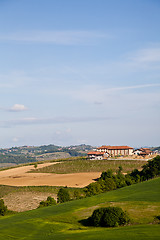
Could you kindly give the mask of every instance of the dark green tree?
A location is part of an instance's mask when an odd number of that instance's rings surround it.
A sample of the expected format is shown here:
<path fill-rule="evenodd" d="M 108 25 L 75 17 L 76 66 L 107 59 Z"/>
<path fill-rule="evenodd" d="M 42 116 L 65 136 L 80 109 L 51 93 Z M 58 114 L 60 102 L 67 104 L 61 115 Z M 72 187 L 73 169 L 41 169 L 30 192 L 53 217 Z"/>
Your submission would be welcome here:
<path fill-rule="evenodd" d="M 39 207 L 37 208 L 45 207 L 49 206 L 56 205 L 56 200 L 50 196 L 49 196 L 46 201 L 41 201 Z"/>
<path fill-rule="evenodd" d="M 106 172 L 102 172 L 101 177 L 100 178 L 104 180 L 107 178 L 112 178 L 114 175 L 112 169 L 108 169 Z"/>
<path fill-rule="evenodd" d="M 130 219 L 127 213 L 128 212 L 123 211 L 120 207 L 107 207 L 105 208 L 101 208 L 94 210 L 93 214 L 92 215 L 89 219 L 90 223 L 94 226 L 109 227 L 114 227 L 128 224 L 130 221 Z"/>
<path fill-rule="evenodd" d="M 62 203 L 65 202 L 70 201 L 70 196 L 67 188 L 60 188 L 57 195 L 57 201 L 58 203 Z"/>
<path fill-rule="evenodd" d="M 78 199 L 83 198 L 81 196 L 81 192 L 77 189 L 75 189 L 74 192 L 74 199 Z"/>
<path fill-rule="evenodd" d="M 90 184 L 85 188 L 84 192 L 85 190 L 86 196 L 90 196 L 99 194 L 103 192 L 102 189 L 101 184 L 98 182 L 94 182 Z"/>
<path fill-rule="evenodd" d="M 0 215 L 4 216 L 7 212 L 7 206 L 4 205 L 4 200 L 2 199 L 0 199 Z"/>

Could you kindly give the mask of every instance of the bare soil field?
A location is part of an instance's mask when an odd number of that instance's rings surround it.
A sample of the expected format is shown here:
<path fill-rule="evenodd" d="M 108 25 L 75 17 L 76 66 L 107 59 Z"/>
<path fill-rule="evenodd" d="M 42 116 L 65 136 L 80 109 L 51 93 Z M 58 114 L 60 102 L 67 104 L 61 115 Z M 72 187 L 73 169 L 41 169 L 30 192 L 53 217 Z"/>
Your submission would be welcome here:
<path fill-rule="evenodd" d="M 11 193 L 3 197 L 4 202 L 8 209 L 13 211 L 20 212 L 26 211 L 30 210 L 35 209 L 38 207 L 40 202 L 46 200 L 48 196 L 51 196 L 55 198 L 53 199 L 57 199 L 56 194 L 43 193 L 39 192 L 14 192 L 16 193 Z"/>
<path fill-rule="evenodd" d="M 101 172 L 78 173 L 64 174 L 43 173 L 31 173 L 27 172 L 30 171 L 34 169 L 34 165 L 29 165 L 31 166 L 26 166 L 5 170 L 0 172 L 0 183 L 1 185 L 20 186 L 60 186 L 75 187 L 79 187 L 81 188 L 85 186 L 94 181 L 94 179 L 100 177 Z M 38 165 L 37 169 L 51 165 L 56 164 L 56 162 L 54 163 L 46 163 Z"/>
<path fill-rule="evenodd" d="M 56 186 L 79 187 L 81 188 L 87 185 L 93 181 L 100 176 L 101 172 L 85 173 L 60 174 L 46 173 L 33 173 L 27 172 L 34 169 L 34 165 L 29 165 L 31 166 L 26 166 L 0 171 L 0 185 L 21 186 Z M 3 197 L 4 201 L 7 206 L 9 210 L 20 212 L 31 210 L 37 208 L 41 200 L 46 200 L 48 196 L 53 196 L 56 200 L 56 194 L 51 193 L 47 192 L 27 192 L 14 192 L 7 194 Z M 37 168 L 41 168 L 55 164 L 56 163 L 51 163 L 39 164 Z"/>

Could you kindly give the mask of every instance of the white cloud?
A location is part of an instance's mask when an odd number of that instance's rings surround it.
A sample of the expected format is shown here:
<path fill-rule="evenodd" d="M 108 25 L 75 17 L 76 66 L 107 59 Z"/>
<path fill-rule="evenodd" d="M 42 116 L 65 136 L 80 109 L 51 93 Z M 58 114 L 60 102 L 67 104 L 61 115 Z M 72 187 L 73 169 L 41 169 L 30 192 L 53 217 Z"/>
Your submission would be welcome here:
<path fill-rule="evenodd" d="M 160 62 L 160 48 L 149 48 L 147 49 L 142 49 L 136 52 L 132 58 L 131 59 L 132 61 L 142 63 L 146 63 L 149 62 L 147 63 L 151 62 L 149 63 L 156 62 Z"/>
<path fill-rule="evenodd" d="M 10 111 L 19 112 L 19 111 L 23 111 L 27 110 L 27 107 L 23 106 L 25 105 L 19 104 L 15 104 L 11 107 Z"/>
<path fill-rule="evenodd" d="M 0 36 L 0 40 L 9 41 L 31 42 L 47 43 L 58 44 L 66 45 L 79 44 L 84 44 L 94 42 L 95 39 L 108 39 L 112 38 L 112 36 L 108 34 L 95 31 L 84 31 L 70 30 L 72 31 L 67 30 L 65 31 L 32 31 L 26 32 L 28 31 L 23 32 L 19 32 L 6 34 L 1 34 Z"/>
<path fill-rule="evenodd" d="M 3 121 L 0 121 L 0 127 L 8 127 L 24 125 L 40 124 L 55 124 L 72 123 L 89 122 L 99 121 L 108 120 L 112 118 L 110 117 L 98 117 L 92 116 L 94 117 L 64 117 L 46 118 L 37 118 L 31 117 L 27 118 L 15 119 Z M 71 129 L 67 129 L 66 132 L 66 133 L 68 132 L 69 134 L 70 130 Z M 58 130 L 57 135 L 61 133 Z"/>
<path fill-rule="evenodd" d="M 133 90 L 149 88 L 155 88 L 160 87 L 160 83 L 158 84 L 151 83 L 149 84 L 136 85 L 128 86 L 124 86 L 120 87 L 110 88 L 103 87 L 103 88 L 99 85 L 88 85 L 84 87 L 82 88 L 84 89 L 80 89 L 72 91 L 67 91 L 66 94 L 75 99 L 81 100 L 81 101 L 95 104 L 100 105 L 105 102 L 106 103 L 107 103 L 112 99 L 114 98 L 117 99 L 117 94 L 122 95 L 127 95 L 130 93 L 129 90 Z M 135 91 L 134 95 L 136 93 Z M 148 94 L 147 92 L 146 95 Z M 63 94 L 65 94 L 64 92 Z"/>

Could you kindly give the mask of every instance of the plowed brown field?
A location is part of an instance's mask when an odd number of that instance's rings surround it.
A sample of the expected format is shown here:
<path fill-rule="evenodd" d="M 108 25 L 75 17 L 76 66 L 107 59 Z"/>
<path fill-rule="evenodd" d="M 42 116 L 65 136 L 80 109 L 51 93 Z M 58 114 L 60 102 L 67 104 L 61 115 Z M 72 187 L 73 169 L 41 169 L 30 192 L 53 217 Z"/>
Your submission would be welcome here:
<path fill-rule="evenodd" d="M 75 187 L 79 187 L 81 188 L 85 186 L 94 181 L 94 179 L 100 177 L 100 172 L 79 173 L 63 174 L 42 173 L 29 173 L 30 170 L 34 169 L 34 165 L 29 165 L 31 166 L 26 166 L 5 170 L 0 172 L 0 183 L 1 185 L 20 186 L 45 186 L 43 185 L 52 186 L 60 186 Z M 57 163 L 46 163 L 38 165 L 38 168 L 44 167 L 50 165 L 55 164 Z"/>

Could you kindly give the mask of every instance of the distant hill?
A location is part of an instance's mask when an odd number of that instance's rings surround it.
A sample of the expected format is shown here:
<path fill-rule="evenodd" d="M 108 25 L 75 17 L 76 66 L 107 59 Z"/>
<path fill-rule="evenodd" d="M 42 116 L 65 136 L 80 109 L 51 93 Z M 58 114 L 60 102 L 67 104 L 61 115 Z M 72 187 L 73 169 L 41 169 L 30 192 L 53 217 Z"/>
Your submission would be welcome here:
<path fill-rule="evenodd" d="M 12 163 L 17 164 L 24 163 L 33 162 L 41 160 L 49 160 L 53 159 L 64 158 L 82 156 L 86 156 L 87 152 L 93 149 L 93 147 L 89 145 L 84 144 L 64 147 L 51 144 L 50 145 L 34 146 L 24 146 L 1 149 L 0 150 L 0 163 Z"/>
<path fill-rule="evenodd" d="M 160 152 L 160 146 L 158 147 L 152 147 L 151 149 L 152 151 L 156 151 L 156 150 Z"/>

